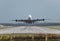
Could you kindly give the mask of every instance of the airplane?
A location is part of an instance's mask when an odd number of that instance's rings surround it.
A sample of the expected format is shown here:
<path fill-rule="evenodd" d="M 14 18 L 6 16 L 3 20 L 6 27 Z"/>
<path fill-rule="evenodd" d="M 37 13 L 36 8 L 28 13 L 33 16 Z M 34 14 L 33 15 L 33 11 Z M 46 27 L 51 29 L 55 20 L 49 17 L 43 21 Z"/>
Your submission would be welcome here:
<path fill-rule="evenodd" d="M 28 15 L 28 19 L 23 19 L 19 20 L 15 19 L 17 20 L 11 20 L 14 21 L 19 22 L 23 22 L 31 24 L 36 22 L 37 21 L 45 21 L 47 19 L 32 19 L 32 16 L 30 15 Z"/>

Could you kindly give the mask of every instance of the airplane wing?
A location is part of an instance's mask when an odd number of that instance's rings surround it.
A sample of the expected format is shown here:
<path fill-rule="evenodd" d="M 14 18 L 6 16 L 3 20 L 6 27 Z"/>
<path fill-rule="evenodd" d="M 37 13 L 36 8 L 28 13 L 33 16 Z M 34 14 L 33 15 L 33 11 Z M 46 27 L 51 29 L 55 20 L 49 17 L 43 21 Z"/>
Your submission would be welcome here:
<path fill-rule="evenodd" d="M 19 20 L 15 19 L 17 20 L 13 20 L 11 21 L 22 22 L 29 23 L 33 23 L 37 21 L 45 21 L 47 19 L 38 19 L 26 20 L 22 20 L 24 19 Z"/>
<path fill-rule="evenodd" d="M 21 22 L 19 21 L 23 22 L 26 22 L 28 20 L 19 20 L 15 19 L 17 20 L 13 20 L 11 21 Z"/>
<path fill-rule="evenodd" d="M 44 21 L 46 19 L 34 19 L 31 21 Z"/>
<path fill-rule="evenodd" d="M 15 19 L 17 20 L 11 20 L 13 21 L 20 22 L 21 21 L 22 22 L 26 22 L 30 20 L 24 20 L 23 19 L 19 20 Z M 44 21 L 46 19 L 34 19 L 32 20 L 30 21 Z"/>

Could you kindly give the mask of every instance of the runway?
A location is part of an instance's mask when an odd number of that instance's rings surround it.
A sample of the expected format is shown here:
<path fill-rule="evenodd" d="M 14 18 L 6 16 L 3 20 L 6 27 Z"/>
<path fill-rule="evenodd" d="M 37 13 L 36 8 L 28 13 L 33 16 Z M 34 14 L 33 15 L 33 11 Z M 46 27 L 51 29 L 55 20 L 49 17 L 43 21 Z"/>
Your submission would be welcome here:
<path fill-rule="evenodd" d="M 41 34 L 39 33 L 44 34 L 60 34 L 60 30 L 52 29 L 45 27 L 33 26 L 20 26 L 18 27 L 13 27 L 4 29 L 0 29 L 0 34 L 6 34 L 19 33 L 28 33 L 26 34 L 30 33 L 35 34 Z"/>

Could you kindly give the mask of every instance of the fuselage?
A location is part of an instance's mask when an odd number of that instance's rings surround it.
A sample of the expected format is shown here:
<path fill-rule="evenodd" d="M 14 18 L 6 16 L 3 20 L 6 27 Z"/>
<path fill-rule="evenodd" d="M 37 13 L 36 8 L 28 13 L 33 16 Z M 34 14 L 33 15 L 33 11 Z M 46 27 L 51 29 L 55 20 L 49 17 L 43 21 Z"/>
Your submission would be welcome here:
<path fill-rule="evenodd" d="M 32 16 L 30 15 L 29 14 L 27 23 L 32 23 Z"/>

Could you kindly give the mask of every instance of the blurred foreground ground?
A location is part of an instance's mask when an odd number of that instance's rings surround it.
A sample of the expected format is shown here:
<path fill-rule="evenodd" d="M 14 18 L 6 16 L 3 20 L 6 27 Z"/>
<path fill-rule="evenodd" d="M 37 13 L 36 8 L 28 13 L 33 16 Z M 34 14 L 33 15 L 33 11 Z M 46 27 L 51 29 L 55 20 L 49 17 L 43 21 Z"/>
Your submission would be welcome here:
<path fill-rule="evenodd" d="M 60 41 L 60 34 L 40 34 L 42 33 L 37 34 L 27 33 L 28 34 L 24 33 L 26 34 L 22 33 L 13 33 L 11 34 L 0 34 L 0 41 Z M 43 28 L 47 27 L 47 28 L 60 30 L 60 26 L 37 26 L 39 27 L 43 27 Z M 17 28 L 14 26 L 6 26 L 0 25 L 0 30 L 5 29 Z M 21 30 L 21 29 L 20 28 L 20 30 Z"/>

